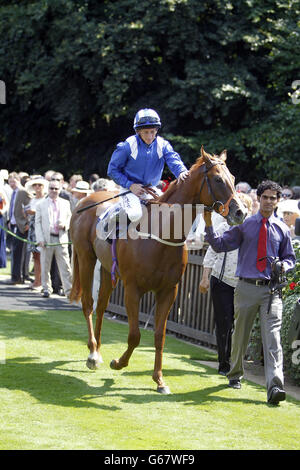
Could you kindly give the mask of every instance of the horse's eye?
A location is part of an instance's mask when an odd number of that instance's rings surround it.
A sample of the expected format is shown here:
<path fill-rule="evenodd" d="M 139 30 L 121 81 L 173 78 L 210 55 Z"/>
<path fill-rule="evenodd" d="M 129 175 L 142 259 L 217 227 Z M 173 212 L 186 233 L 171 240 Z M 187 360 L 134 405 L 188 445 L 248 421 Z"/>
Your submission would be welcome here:
<path fill-rule="evenodd" d="M 216 183 L 223 183 L 223 179 L 222 178 L 217 176 L 215 179 Z"/>

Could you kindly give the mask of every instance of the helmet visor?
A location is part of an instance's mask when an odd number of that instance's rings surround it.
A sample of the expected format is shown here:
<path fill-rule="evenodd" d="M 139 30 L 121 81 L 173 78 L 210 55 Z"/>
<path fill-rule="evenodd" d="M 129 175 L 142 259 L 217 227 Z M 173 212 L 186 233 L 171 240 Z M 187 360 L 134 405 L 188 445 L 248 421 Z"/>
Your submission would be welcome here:
<path fill-rule="evenodd" d="M 136 128 L 139 127 L 145 127 L 143 126 L 151 127 L 152 124 L 154 128 L 155 127 L 159 127 L 161 126 L 160 122 L 158 118 L 154 116 L 146 116 L 139 118 L 134 127 Z"/>

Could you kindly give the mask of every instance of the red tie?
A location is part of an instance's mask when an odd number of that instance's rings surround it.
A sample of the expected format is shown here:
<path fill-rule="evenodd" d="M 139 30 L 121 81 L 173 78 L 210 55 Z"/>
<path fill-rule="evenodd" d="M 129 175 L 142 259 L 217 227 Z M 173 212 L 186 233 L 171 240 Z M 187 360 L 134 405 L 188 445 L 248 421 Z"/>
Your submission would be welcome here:
<path fill-rule="evenodd" d="M 257 257 L 257 261 L 256 265 L 258 270 L 261 272 L 266 268 L 267 263 L 267 259 L 265 258 L 267 254 L 267 225 L 266 227 L 267 218 L 262 218 L 261 228 L 260 228 L 258 244 Z M 260 258 L 264 258 L 263 260 L 259 261 Z"/>

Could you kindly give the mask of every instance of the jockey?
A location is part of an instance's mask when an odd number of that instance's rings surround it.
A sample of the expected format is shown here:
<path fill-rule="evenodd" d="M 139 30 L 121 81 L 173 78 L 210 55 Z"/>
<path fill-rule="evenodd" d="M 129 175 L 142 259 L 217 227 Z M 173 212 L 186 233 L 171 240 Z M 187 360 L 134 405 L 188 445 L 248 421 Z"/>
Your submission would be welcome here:
<path fill-rule="evenodd" d="M 161 126 L 160 116 L 153 109 L 142 109 L 136 113 L 133 127 L 136 134 L 129 137 L 125 141 L 118 144 L 112 155 L 108 168 L 108 176 L 117 184 L 121 187 L 121 193 L 129 189 L 131 192 L 121 198 L 121 203 L 127 214 L 131 222 L 136 222 L 140 220 L 142 216 L 142 210 L 140 199 L 147 199 L 151 197 L 142 186 L 148 186 L 157 194 L 162 194 L 156 187 L 160 181 L 163 171 L 165 162 L 178 181 L 186 178 L 188 174 L 188 170 L 183 163 L 178 153 L 174 151 L 171 145 L 168 141 L 157 135 L 158 131 Z"/>

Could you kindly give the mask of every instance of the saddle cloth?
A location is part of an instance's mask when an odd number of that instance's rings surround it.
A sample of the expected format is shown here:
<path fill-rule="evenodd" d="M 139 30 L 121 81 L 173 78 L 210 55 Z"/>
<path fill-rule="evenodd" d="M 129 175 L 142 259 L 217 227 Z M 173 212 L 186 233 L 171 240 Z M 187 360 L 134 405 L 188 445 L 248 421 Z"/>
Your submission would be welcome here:
<path fill-rule="evenodd" d="M 122 207 L 121 203 L 116 203 L 109 206 L 98 218 L 96 228 L 96 232 L 98 239 L 105 240 L 111 243 L 113 239 L 120 238 L 127 238 L 128 219 L 125 211 Z"/>

